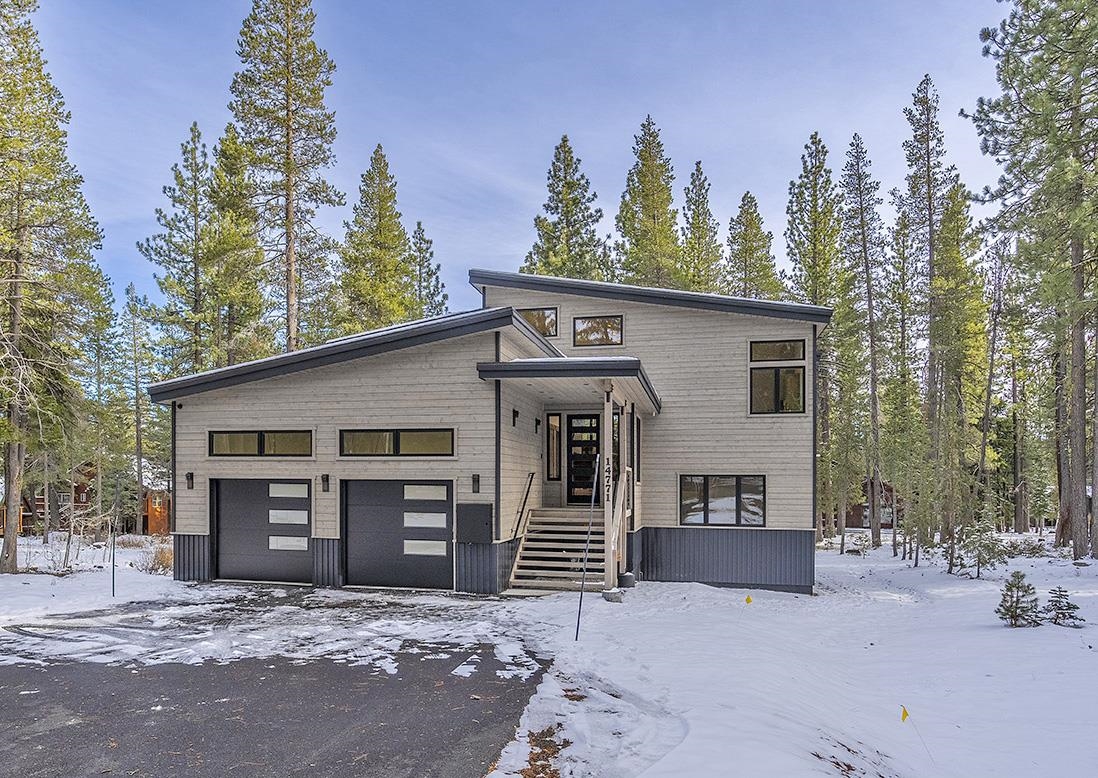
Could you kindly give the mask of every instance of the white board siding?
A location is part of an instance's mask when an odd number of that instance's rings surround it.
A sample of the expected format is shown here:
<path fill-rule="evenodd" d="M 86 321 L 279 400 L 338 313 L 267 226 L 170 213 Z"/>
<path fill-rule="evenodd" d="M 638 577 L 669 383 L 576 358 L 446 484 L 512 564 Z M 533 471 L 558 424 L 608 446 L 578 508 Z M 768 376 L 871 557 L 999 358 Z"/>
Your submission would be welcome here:
<path fill-rule="evenodd" d="M 561 336 L 551 341 L 565 353 L 578 356 L 627 355 L 639 357 L 663 403 L 662 414 L 642 420 L 642 481 L 638 488 L 639 526 L 678 526 L 678 475 L 683 474 L 760 474 L 767 477 L 767 528 L 807 528 L 812 526 L 812 404 L 811 323 L 780 319 L 489 286 L 486 296 L 487 306 L 559 307 Z M 748 411 L 748 356 L 749 340 L 800 338 L 808 340 L 806 367 L 806 413 L 802 415 L 751 416 Z M 573 348 L 572 320 L 575 315 L 624 314 L 625 345 L 620 347 Z"/>
<path fill-rule="evenodd" d="M 176 496 L 176 532 L 202 535 L 209 532 L 209 480 L 216 478 L 312 479 L 314 537 L 339 537 L 339 479 L 455 479 L 457 502 L 493 502 L 495 494 L 495 404 L 493 383 L 480 380 L 475 363 L 495 359 L 495 335 L 486 332 L 180 398 L 176 414 L 176 468 L 180 478 Z M 360 427 L 454 427 L 456 457 L 342 458 L 338 455 L 338 429 Z M 207 434 L 210 429 L 313 429 L 315 456 L 307 458 L 219 458 L 207 456 Z M 480 474 L 480 494 L 471 493 L 472 474 Z M 186 489 L 182 474 L 194 472 L 194 489 Z M 322 492 L 321 473 L 330 475 L 330 492 Z"/>
<path fill-rule="evenodd" d="M 500 516 L 501 538 L 508 539 L 513 535 L 530 471 L 535 473 L 526 505 L 528 509 L 542 506 L 543 464 L 546 431 L 542 403 L 536 395 L 524 391 L 512 381 L 503 381 L 501 387 L 501 458 L 500 463 L 501 501 Z M 525 339 L 519 339 L 505 333 L 500 342 L 500 361 L 510 361 L 517 358 L 541 357 L 545 355 L 538 351 Z M 512 410 L 519 410 L 517 426 L 512 426 Z M 541 419 L 541 425 L 535 425 L 535 419 Z"/>

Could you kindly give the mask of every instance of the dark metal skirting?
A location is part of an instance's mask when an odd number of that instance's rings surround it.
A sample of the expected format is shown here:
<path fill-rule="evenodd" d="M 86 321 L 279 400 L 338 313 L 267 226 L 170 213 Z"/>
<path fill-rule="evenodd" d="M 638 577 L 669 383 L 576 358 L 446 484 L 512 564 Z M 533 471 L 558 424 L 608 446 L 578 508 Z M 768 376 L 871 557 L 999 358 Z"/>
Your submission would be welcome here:
<path fill-rule="evenodd" d="M 754 529 L 748 528 L 723 529 L 695 527 L 670 528 L 646 527 L 639 532 L 642 536 L 641 568 L 645 580 L 695 582 L 717 585 L 811 593 L 814 582 L 815 532 L 811 529 L 799 530 Z"/>
<path fill-rule="evenodd" d="M 213 577 L 212 568 L 210 537 L 206 535 L 187 535 L 175 534 L 173 538 L 173 573 L 175 580 L 192 581 L 208 581 Z"/>
<path fill-rule="evenodd" d="M 627 534 L 626 547 L 626 569 L 634 574 L 638 580 L 643 580 L 643 530 L 638 530 Z"/>
<path fill-rule="evenodd" d="M 455 559 L 456 573 L 455 590 L 463 592 L 485 594 L 497 594 L 507 588 L 511 570 L 520 542 L 516 539 L 498 543 L 455 543 Z"/>
<path fill-rule="evenodd" d="M 310 540 L 313 550 L 313 583 L 317 586 L 338 588 L 343 586 L 342 543 L 341 539 L 335 538 L 313 538 Z"/>

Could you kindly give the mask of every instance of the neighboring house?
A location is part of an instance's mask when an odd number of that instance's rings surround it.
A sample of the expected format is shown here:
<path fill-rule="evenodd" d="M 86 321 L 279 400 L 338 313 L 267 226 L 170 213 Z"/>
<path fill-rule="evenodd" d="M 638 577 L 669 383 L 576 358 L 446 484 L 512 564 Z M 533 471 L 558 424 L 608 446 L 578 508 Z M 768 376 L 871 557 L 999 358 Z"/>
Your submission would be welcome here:
<path fill-rule="evenodd" d="M 903 514 L 902 506 L 898 510 L 895 506 L 895 496 L 893 486 L 888 482 L 882 480 L 882 490 L 880 510 L 881 524 L 882 529 L 893 529 L 894 516 L 898 514 L 898 519 L 902 524 Z M 869 484 L 867 479 L 863 484 L 863 502 L 851 505 L 848 509 L 845 524 L 846 528 L 869 528 L 869 505 L 865 497 L 868 493 Z"/>
<path fill-rule="evenodd" d="M 814 358 L 816 337 L 831 315 L 820 307 L 474 269 L 469 279 L 482 293 L 483 309 L 390 327 L 257 361 L 162 382 L 149 388 L 152 399 L 172 407 L 175 576 L 189 581 L 217 578 L 341 585 L 428 587 L 474 592 L 576 588 L 582 576 L 599 587 L 614 586 L 627 569 L 646 580 L 687 581 L 810 592 L 814 581 Z M 583 560 L 590 519 L 594 521 L 586 571 Z"/>

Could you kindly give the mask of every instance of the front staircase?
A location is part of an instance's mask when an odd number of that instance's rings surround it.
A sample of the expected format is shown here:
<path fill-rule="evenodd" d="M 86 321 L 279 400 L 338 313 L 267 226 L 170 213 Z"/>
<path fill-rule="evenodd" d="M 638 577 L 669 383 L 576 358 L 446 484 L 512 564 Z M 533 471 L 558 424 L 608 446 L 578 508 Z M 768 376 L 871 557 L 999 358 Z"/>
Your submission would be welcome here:
<path fill-rule="evenodd" d="M 536 508 L 530 510 L 526 531 L 521 543 L 506 594 L 519 595 L 533 595 L 565 590 L 578 591 L 586 579 L 586 591 L 601 591 L 604 587 L 605 556 L 604 521 L 602 508 L 595 508 L 585 580 L 583 566 L 585 544 L 587 540 L 590 509 L 585 507 L 568 508 Z"/>

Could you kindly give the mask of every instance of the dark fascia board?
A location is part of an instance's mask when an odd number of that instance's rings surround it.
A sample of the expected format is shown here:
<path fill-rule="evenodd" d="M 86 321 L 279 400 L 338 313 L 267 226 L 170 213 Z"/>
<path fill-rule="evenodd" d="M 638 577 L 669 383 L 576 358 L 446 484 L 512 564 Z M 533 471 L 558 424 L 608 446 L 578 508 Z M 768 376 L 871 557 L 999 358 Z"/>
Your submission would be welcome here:
<path fill-rule="evenodd" d="M 563 355 L 535 330 L 512 307 L 498 307 L 448 315 L 374 331 L 336 340 L 317 346 L 246 363 L 164 381 L 151 385 L 148 390 L 151 399 L 158 403 L 193 394 L 256 381 L 416 346 L 511 326 L 524 335 L 546 356 L 559 357 Z"/>
<path fill-rule="evenodd" d="M 620 357 L 601 359 L 564 357 L 560 359 L 531 361 L 523 360 L 512 362 L 482 362 L 477 364 L 478 373 L 481 379 L 538 378 L 599 378 L 632 377 L 638 379 L 657 412 L 661 410 L 662 402 L 639 359 Z"/>
<path fill-rule="evenodd" d="M 469 273 L 470 284 L 481 289 L 489 286 L 506 287 L 661 305 L 806 321 L 827 325 L 833 312 L 829 308 L 804 304 L 767 301 L 704 293 L 633 286 L 613 283 L 551 277 L 491 270 L 471 269 Z"/>

